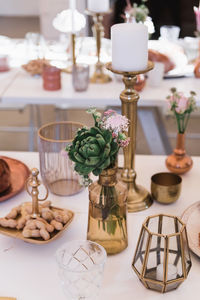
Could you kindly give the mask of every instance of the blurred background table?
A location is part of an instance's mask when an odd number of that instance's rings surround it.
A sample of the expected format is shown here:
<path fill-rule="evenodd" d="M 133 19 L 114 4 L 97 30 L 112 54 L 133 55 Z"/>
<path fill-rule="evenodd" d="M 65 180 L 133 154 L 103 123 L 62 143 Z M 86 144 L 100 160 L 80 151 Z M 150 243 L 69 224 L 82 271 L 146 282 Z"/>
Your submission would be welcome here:
<path fill-rule="evenodd" d="M 30 46 L 29 40 L 23 39 L 11 39 L 0 36 L 0 54 L 8 54 L 10 58 L 11 71 L 0 75 L 0 110 L 11 109 L 23 110 L 29 105 L 30 110 L 29 121 L 29 127 L 19 128 L 15 128 L 1 127 L 1 130 L 9 130 L 29 132 L 29 150 L 32 151 L 37 148 L 34 145 L 34 132 L 42 125 L 40 110 L 40 105 L 54 105 L 56 112 L 65 112 L 70 109 L 84 109 L 91 106 L 103 109 L 110 107 L 114 107 L 119 110 L 121 103 L 119 96 L 124 87 L 123 83 L 119 79 L 114 76 L 113 81 L 102 86 L 101 84 L 90 84 L 87 91 L 79 93 L 73 90 L 71 75 L 62 72 L 62 89 L 54 92 L 45 91 L 42 86 L 42 78 L 39 76 L 33 76 L 22 70 L 21 65 L 32 59 L 39 57 L 44 57 L 59 67 L 64 68 L 70 63 L 69 58 L 69 54 L 66 50 L 69 40 L 59 42 L 41 40 L 40 46 L 34 45 Z M 138 114 L 140 122 L 149 150 L 151 154 L 168 154 L 172 152 L 172 148 L 161 116 L 161 112 L 167 112 L 167 108 L 166 97 L 169 93 L 170 88 L 176 86 L 177 89 L 185 93 L 193 90 L 197 92 L 197 103 L 200 107 L 200 92 L 197 88 L 199 79 L 194 78 L 191 68 L 193 66 L 187 64 L 187 59 L 180 45 L 173 44 L 162 40 L 154 41 L 149 41 L 149 48 L 159 50 L 170 56 L 175 64 L 175 68 L 170 76 L 162 81 L 159 87 L 154 87 L 150 86 L 148 80 L 145 87 L 140 95 Z M 77 43 L 77 63 L 88 63 L 92 69 L 96 61 L 96 49 L 95 40 L 90 37 L 79 37 Z M 111 49 L 110 40 L 103 39 L 102 43 L 101 62 L 109 62 L 111 58 Z M 59 119 L 59 113 L 55 118 Z"/>
<path fill-rule="evenodd" d="M 7 295 L 15 297 L 19 300 L 44 300 L 65 299 L 61 287 L 57 272 L 57 268 L 55 258 L 55 252 L 61 245 L 70 240 L 77 239 L 85 239 L 87 230 L 88 196 L 86 189 L 76 195 L 68 197 L 59 197 L 50 193 L 49 199 L 56 206 L 70 209 L 75 212 L 75 218 L 67 230 L 56 240 L 51 243 L 44 245 L 36 245 L 25 243 L 23 241 L 0 235 L 0 244 L 1 277 L 0 295 Z M 135 297 L 141 299 L 161 299 L 161 295 L 165 300 L 187 300 L 191 297 L 198 300 L 199 286 L 200 260 L 196 256 L 192 255 L 192 259 L 193 265 L 187 280 L 176 290 L 164 295 L 148 290 L 141 284 L 136 275 L 132 270 L 131 265 L 141 226 L 146 216 L 162 213 L 180 216 L 187 207 L 193 203 L 200 200 L 199 197 L 200 157 L 193 157 L 194 165 L 191 171 L 187 174 L 183 176 L 182 190 L 180 198 L 174 203 L 170 205 L 162 205 L 155 202 L 148 210 L 137 213 L 128 214 L 128 231 L 129 243 L 128 248 L 121 253 L 113 256 L 108 256 L 104 274 L 104 279 L 99 300 L 122 299 L 129 300 Z M 136 158 L 136 165 L 138 181 L 149 190 L 150 188 L 150 179 L 153 174 L 162 171 L 166 171 L 164 156 L 146 156 L 138 155 Z M 39 157 L 38 153 L 19 152 L 2 152 L 1 150 L 0 155 L 3 155 L 18 159 L 27 164 L 28 168 L 39 167 Z M 11 199 L 0 203 L 0 218 L 9 212 L 11 208 L 25 201 L 30 201 L 30 198 L 25 191 Z"/>

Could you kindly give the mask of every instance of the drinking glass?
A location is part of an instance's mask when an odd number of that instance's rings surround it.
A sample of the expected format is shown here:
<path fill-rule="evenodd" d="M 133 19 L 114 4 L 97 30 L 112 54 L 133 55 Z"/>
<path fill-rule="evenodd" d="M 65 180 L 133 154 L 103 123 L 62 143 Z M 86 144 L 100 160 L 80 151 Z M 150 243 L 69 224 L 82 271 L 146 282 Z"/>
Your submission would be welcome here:
<path fill-rule="evenodd" d="M 150 86 L 155 87 L 159 87 L 163 79 L 164 75 L 164 64 L 161 62 L 154 62 L 154 69 L 148 72 L 148 82 Z"/>
<path fill-rule="evenodd" d="M 85 299 L 90 300 L 94 300 L 98 295 L 101 287 L 104 267 L 106 260 L 107 255 L 105 249 L 100 245 L 94 242 L 87 240 L 75 240 L 64 244 L 61 248 L 57 250 L 56 254 L 56 258 L 58 265 L 59 271 L 59 275 L 64 292 L 67 297 L 66 299 L 75 300 Z"/>
<path fill-rule="evenodd" d="M 73 66 L 72 75 L 72 83 L 75 90 L 76 91 L 80 92 L 82 91 L 86 91 L 88 87 L 89 83 L 89 66 L 85 64 L 77 64 Z"/>
<path fill-rule="evenodd" d="M 165 26 L 161 26 L 160 31 L 161 38 L 174 42 L 179 38 L 180 31 L 180 27 L 176 26 L 169 25 L 169 26 L 167 25 L 163 25 Z"/>
<path fill-rule="evenodd" d="M 61 70 L 54 66 L 49 65 L 45 65 L 47 66 L 44 66 L 42 74 L 43 82 L 43 87 L 44 89 L 49 91 L 53 91 L 61 89 Z"/>
<path fill-rule="evenodd" d="M 38 142 L 39 153 L 40 163 L 40 170 L 42 178 L 44 182 L 52 193 L 62 196 L 67 196 L 75 194 L 81 190 L 80 180 L 80 176 L 74 171 L 73 166 L 73 162 L 68 158 L 68 154 L 65 150 L 66 146 L 70 144 L 75 136 L 78 129 L 83 127 L 84 125 L 80 123 L 76 122 L 55 122 L 44 125 L 40 128 L 38 132 L 39 137 Z"/>

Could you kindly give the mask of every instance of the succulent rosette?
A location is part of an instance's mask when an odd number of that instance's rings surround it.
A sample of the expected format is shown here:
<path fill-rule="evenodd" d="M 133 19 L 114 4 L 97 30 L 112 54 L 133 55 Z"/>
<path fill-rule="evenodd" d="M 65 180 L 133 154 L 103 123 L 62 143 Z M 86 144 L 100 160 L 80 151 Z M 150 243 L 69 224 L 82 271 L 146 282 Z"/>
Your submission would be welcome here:
<path fill-rule="evenodd" d="M 66 147 L 69 157 L 75 164 L 74 168 L 76 172 L 80 174 L 83 178 L 83 182 L 86 186 L 90 183 L 89 174 L 92 173 L 97 176 L 105 169 L 111 166 L 115 163 L 119 149 L 120 147 L 124 147 L 128 145 L 129 140 L 126 135 L 119 130 L 128 131 L 128 120 L 120 119 L 119 117 L 120 115 L 115 112 L 111 110 L 105 113 L 103 118 L 101 118 L 101 114 L 94 109 L 90 109 L 87 113 L 91 113 L 93 117 L 95 122 L 95 126 L 90 128 L 84 127 L 78 130 L 76 135 L 71 145 Z M 118 123 L 117 132 L 116 130 L 116 117 L 119 121 L 121 120 L 121 127 L 119 122 Z M 109 118 L 111 121 L 109 124 Z"/>

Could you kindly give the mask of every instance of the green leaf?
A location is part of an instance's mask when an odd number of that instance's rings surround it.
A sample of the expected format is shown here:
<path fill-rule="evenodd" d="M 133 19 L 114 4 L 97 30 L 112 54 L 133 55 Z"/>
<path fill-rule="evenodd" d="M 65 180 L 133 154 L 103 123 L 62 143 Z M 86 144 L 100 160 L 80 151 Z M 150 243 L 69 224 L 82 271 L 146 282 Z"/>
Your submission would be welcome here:
<path fill-rule="evenodd" d="M 111 145 L 111 149 L 110 154 L 111 156 L 117 153 L 119 149 L 118 144 L 114 142 L 112 142 Z"/>
<path fill-rule="evenodd" d="M 101 132 L 100 128 L 96 127 L 91 127 L 90 130 L 90 134 L 96 137 L 97 133 L 98 134 L 102 135 L 102 130 Z"/>
<path fill-rule="evenodd" d="M 106 144 L 106 143 L 102 135 L 101 134 L 97 134 L 96 136 L 96 140 L 99 145 L 101 148 L 101 149 L 105 149 L 104 148 Z"/>
<path fill-rule="evenodd" d="M 100 175 L 102 171 L 102 169 L 98 168 L 95 169 L 91 172 L 96 176 Z"/>
<path fill-rule="evenodd" d="M 88 157 L 93 156 L 98 156 L 100 153 L 100 149 L 98 145 L 94 144 L 90 144 L 87 148 L 87 155 Z"/>
<path fill-rule="evenodd" d="M 110 157 L 109 157 L 104 161 L 103 162 L 103 163 L 97 167 L 103 170 L 107 168 L 110 164 Z"/>
<path fill-rule="evenodd" d="M 95 166 L 99 163 L 100 159 L 100 157 L 98 156 L 94 156 L 96 157 L 88 157 L 85 161 L 85 165 L 88 166 Z"/>
<path fill-rule="evenodd" d="M 104 130 L 103 135 L 104 138 L 107 144 L 108 142 L 110 144 L 112 140 L 112 133 L 108 130 Z"/>
<path fill-rule="evenodd" d="M 92 172 L 93 168 L 94 167 L 88 167 L 84 165 L 77 163 L 75 165 L 75 171 L 81 175 L 87 175 Z"/>
<path fill-rule="evenodd" d="M 74 156 L 77 161 L 77 162 L 84 163 L 85 161 L 85 160 L 79 153 L 75 152 L 74 151 Z"/>

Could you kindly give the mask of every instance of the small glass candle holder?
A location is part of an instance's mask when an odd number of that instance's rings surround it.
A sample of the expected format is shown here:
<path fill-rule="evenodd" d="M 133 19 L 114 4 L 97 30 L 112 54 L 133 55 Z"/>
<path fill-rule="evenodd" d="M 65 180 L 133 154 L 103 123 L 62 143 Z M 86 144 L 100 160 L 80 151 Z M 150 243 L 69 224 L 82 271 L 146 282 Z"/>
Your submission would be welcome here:
<path fill-rule="evenodd" d="M 192 265 L 191 261 L 186 228 L 185 224 L 176 216 L 166 215 L 161 214 L 159 215 L 151 216 L 146 219 L 142 226 L 132 265 L 132 267 L 145 287 L 163 293 L 175 289 L 186 279 Z"/>
<path fill-rule="evenodd" d="M 69 196 L 77 193 L 81 191 L 82 187 L 80 183 L 80 177 L 74 170 L 74 166 L 73 162 L 69 158 L 67 153 L 65 150 L 66 146 L 70 144 L 75 136 L 78 129 L 83 127 L 84 125 L 77 122 L 73 122 L 68 121 L 64 122 L 56 122 L 47 124 L 41 127 L 38 132 L 39 138 L 38 142 L 38 146 L 40 162 L 40 170 L 43 182 L 44 182 L 52 193 L 61 196 Z"/>
<path fill-rule="evenodd" d="M 86 91 L 88 87 L 89 83 L 89 66 L 86 64 L 75 64 L 74 66 L 73 64 L 72 75 L 72 83 L 75 91 L 82 92 L 82 91 Z"/>
<path fill-rule="evenodd" d="M 6 72 L 10 70 L 9 65 L 8 58 L 9 57 L 5 55 L 1 55 L 0 58 L 0 72 Z"/>
<path fill-rule="evenodd" d="M 162 39 L 168 40 L 172 42 L 176 42 L 178 40 L 180 32 L 180 27 L 172 25 L 163 25 L 165 26 L 161 26 L 160 31 L 160 35 Z"/>
<path fill-rule="evenodd" d="M 45 65 L 47 66 L 44 66 L 42 74 L 43 82 L 43 87 L 44 89 L 49 91 L 53 91 L 61 89 L 61 70 L 54 66 L 49 65 Z"/>
<path fill-rule="evenodd" d="M 97 243 L 86 240 L 84 241 L 79 240 L 75 240 L 64 244 L 61 248 L 57 250 L 56 255 L 59 271 L 59 275 L 63 288 L 64 292 L 68 299 L 75 300 L 82 299 L 86 299 L 90 300 L 97 299 L 101 287 L 103 276 L 104 267 L 107 257 L 105 249 Z"/>

